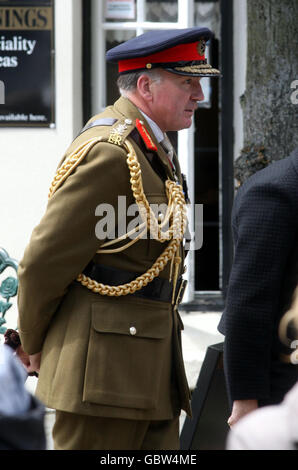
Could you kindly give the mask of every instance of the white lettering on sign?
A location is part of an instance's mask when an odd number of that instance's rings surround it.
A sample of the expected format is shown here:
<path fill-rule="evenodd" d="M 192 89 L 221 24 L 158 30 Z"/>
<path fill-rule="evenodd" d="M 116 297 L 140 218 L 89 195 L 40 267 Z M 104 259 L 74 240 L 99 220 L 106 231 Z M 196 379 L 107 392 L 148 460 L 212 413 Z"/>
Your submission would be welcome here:
<path fill-rule="evenodd" d="M 106 5 L 106 19 L 135 19 L 135 0 L 107 0 Z"/>
<path fill-rule="evenodd" d="M 10 39 L 6 39 L 6 37 L 1 35 L 0 40 L 0 51 L 13 51 L 26 52 L 26 54 L 31 55 L 33 52 L 36 45 L 37 40 L 29 40 L 20 36 L 14 36 Z"/>

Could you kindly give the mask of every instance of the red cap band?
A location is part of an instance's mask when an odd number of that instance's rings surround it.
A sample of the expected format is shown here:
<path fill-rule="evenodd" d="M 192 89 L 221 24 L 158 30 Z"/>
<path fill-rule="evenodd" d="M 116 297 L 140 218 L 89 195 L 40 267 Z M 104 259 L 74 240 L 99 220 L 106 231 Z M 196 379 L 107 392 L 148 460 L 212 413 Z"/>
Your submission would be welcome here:
<path fill-rule="evenodd" d="M 145 57 L 141 57 L 124 60 L 120 60 L 118 64 L 119 68 L 119 73 L 134 70 L 150 68 L 147 64 L 163 63 L 164 64 L 168 63 L 196 61 L 201 60 L 205 60 L 205 55 L 200 55 L 198 51 L 198 47 L 200 40 L 194 43 L 182 44 L 176 46 L 151 55 Z"/>

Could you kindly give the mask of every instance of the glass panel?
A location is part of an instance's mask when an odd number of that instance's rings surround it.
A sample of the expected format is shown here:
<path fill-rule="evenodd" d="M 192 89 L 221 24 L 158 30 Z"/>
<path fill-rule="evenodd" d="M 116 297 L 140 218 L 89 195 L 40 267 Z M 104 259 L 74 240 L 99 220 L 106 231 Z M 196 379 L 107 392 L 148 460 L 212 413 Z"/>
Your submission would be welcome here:
<path fill-rule="evenodd" d="M 136 21 L 136 0 L 103 0 L 103 7 L 104 9 L 103 14 L 103 18 L 108 22 L 115 22 Z"/>
<path fill-rule="evenodd" d="M 203 1 L 195 0 L 194 9 L 194 26 L 206 27 L 210 29 L 214 33 L 216 38 L 220 38 L 220 6 L 219 1 Z"/>
<path fill-rule="evenodd" d="M 195 22 L 195 26 L 206 27 L 210 29 L 214 34 L 216 39 L 220 37 L 220 6 L 218 1 L 203 1 L 196 0 L 194 6 Z M 205 100 L 199 103 L 199 107 L 210 108 L 211 106 L 211 100 L 212 86 L 210 78 L 207 78 L 202 81 L 202 85 L 205 98 Z M 206 51 L 206 57 L 208 62 L 215 66 L 210 58 L 210 48 L 212 45 L 208 41 Z"/>
<path fill-rule="evenodd" d="M 212 96 L 212 79 L 208 77 L 202 77 L 201 82 L 202 89 L 204 96 L 204 100 L 199 102 L 198 103 L 198 107 L 201 108 L 211 108 Z M 205 56 L 207 60 L 207 62 L 212 64 L 212 62 L 209 57 L 209 47 L 206 48 Z"/>
<path fill-rule="evenodd" d="M 219 200 L 219 152 L 218 131 L 219 121 L 218 98 L 218 79 L 211 79 L 212 91 L 212 104 L 211 108 L 201 108 L 195 114 L 195 126 L 196 130 L 195 137 L 195 202 L 203 205 L 204 214 L 203 219 L 203 245 L 201 249 L 195 252 L 196 267 L 195 278 L 195 290 L 204 291 L 214 291 L 219 290 Z M 207 80 L 204 77 L 202 81 Z"/>
<path fill-rule="evenodd" d="M 177 0 L 164 0 L 160 1 L 154 0 L 147 0 L 146 5 L 146 21 L 157 22 L 178 22 L 178 4 Z"/>
<path fill-rule="evenodd" d="M 107 105 L 111 105 L 118 99 L 119 95 L 117 84 L 116 84 L 118 76 L 118 65 L 116 64 L 107 63 L 106 68 L 106 101 Z M 136 36 L 136 30 L 111 30 L 106 32 L 106 51 Z"/>
<path fill-rule="evenodd" d="M 205 89 L 206 101 L 195 114 L 195 198 L 195 202 L 204 205 L 203 245 L 201 249 L 195 252 L 195 291 L 216 291 L 220 289 L 219 281 L 220 259 L 220 241 L 219 184 L 219 143 L 218 139 L 219 131 L 219 80 L 215 78 L 202 78 L 201 82 Z M 209 42 L 206 55 L 209 63 L 218 69 L 219 55 L 220 17 L 219 2 L 195 1 L 195 26 L 207 27 L 214 32 L 215 38 Z"/>

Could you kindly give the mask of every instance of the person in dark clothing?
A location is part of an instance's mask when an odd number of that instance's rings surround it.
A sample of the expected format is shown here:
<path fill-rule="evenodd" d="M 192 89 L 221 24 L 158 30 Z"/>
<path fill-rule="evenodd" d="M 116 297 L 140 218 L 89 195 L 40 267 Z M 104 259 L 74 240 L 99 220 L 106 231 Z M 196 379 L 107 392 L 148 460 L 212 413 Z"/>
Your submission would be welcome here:
<path fill-rule="evenodd" d="M 287 353 L 278 336 L 278 326 L 281 318 L 288 309 L 292 301 L 293 293 L 298 281 L 298 147 L 289 157 L 273 163 L 248 179 L 238 191 L 234 203 L 232 219 L 235 249 L 234 260 L 230 276 L 225 309 L 218 328 L 221 333 L 225 335 L 224 352 L 224 363 L 228 392 L 232 407 L 232 413 L 228 422 L 231 427 L 244 415 L 260 406 L 280 403 L 298 379 L 298 366 L 282 361 L 282 355 Z"/>
<path fill-rule="evenodd" d="M 46 450 L 46 440 L 44 426 L 44 421 L 45 409 L 42 403 L 27 391 L 24 385 L 27 376 L 27 372 L 19 360 L 14 354 L 12 349 L 6 345 L 2 345 L 0 349 L 0 450 Z"/>
<path fill-rule="evenodd" d="M 286 395 L 281 403 L 260 408 L 249 414 L 229 430 L 226 446 L 226 450 L 298 450 L 298 381 L 291 390 Z M 298 340 L 298 285 L 293 296 L 293 302 L 290 308 L 282 318 L 278 328 L 279 332 L 279 336 L 283 344 L 288 345 L 293 352 L 283 358 L 287 363 L 298 364 Z"/>

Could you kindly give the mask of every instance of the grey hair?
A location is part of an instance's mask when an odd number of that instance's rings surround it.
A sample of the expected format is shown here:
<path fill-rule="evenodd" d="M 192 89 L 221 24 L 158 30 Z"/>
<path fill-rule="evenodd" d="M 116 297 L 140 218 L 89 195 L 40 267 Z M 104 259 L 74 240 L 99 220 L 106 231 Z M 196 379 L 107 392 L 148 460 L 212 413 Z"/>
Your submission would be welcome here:
<path fill-rule="evenodd" d="M 146 75 L 153 81 L 158 82 L 162 81 L 162 76 L 159 69 L 155 69 L 153 70 L 134 72 L 123 74 L 118 77 L 117 84 L 119 91 L 122 96 L 126 96 L 126 92 L 134 91 L 136 89 L 138 80 L 141 75 Z"/>

